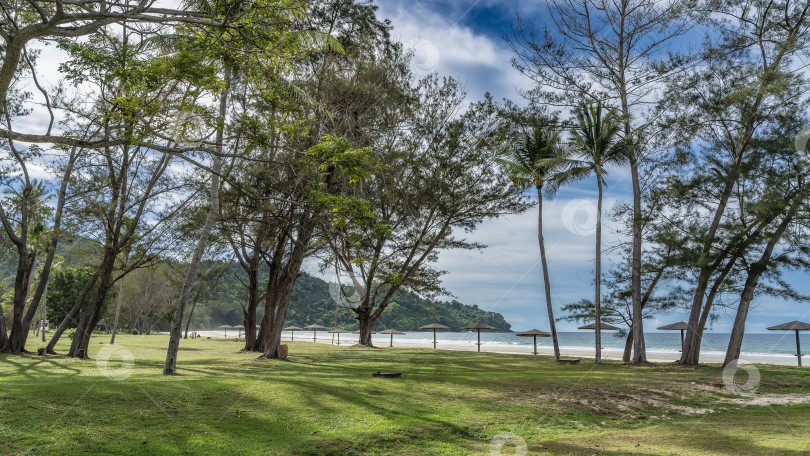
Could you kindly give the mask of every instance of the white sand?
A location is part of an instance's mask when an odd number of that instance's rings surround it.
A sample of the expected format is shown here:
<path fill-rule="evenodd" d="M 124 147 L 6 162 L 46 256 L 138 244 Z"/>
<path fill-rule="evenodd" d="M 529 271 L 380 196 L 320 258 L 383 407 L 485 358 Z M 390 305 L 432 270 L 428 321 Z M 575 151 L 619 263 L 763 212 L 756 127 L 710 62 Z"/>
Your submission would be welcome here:
<path fill-rule="evenodd" d="M 482 342 L 481 351 L 491 353 L 516 354 L 531 355 L 534 347 L 530 344 L 511 344 Z M 795 357 L 776 357 L 772 355 L 744 355 L 740 359 L 740 364 L 750 363 L 751 364 L 796 365 Z M 437 348 L 443 350 L 471 352 L 477 349 L 474 341 L 443 340 L 439 338 L 437 342 Z M 583 362 L 594 359 L 594 350 L 583 347 L 560 346 L 561 356 L 568 358 L 580 358 Z M 394 347 L 432 349 L 432 340 L 424 339 L 413 340 L 395 336 L 393 341 Z M 668 352 L 653 350 L 648 350 L 647 356 L 649 362 L 674 362 L 678 360 L 680 355 L 675 351 Z M 605 347 L 602 352 L 602 359 L 621 361 L 623 352 L 619 349 Z M 719 364 L 724 361 L 724 355 L 713 353 L 709 354 L 703 353 L 700 362 L 710 364 L 714 363 Z M 317 343 L 336 344 L 338 338 L 324 331 L 318 331 Z M 350 346 L 357 343 L 358 338 L 357 334 L 340 334 L 340 346 Z M 225 330 L 203 330 L 198 332 L 201 337 L 224 338 Z M 373 335 L 373 341 L 376 346 L 384 348 L 389 346 L 390 336 L 384 335 Z M 294 341 L 312 342 L 312 332 L 304 332 L 293 335 Z M 538 345 L 538 355 L 553 356 L 553 348 L 549 345 Z M 236 338 L 239 334 L 238 330 L 228 329 L 227 334 L 228 339 Z M 291 341 L 290 333 L 286 332 L 282 335 L 282 340 Z"/>

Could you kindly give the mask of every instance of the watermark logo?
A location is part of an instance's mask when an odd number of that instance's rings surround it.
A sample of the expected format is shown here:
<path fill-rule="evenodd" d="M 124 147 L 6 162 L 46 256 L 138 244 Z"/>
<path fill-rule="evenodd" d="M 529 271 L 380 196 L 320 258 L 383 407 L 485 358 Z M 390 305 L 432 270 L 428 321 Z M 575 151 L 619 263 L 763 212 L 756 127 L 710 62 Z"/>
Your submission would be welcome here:
<path fill-rule="evenodd" d="M 198 147 L 202 145 L 206 139 L 211 133 L 202 116 L 192 111 L 179 111 L 175 117 L 169 121 L 166 131 L 169 139 L 184 147 Z"/>
<path fill-rule="evenodd" d="M 97 370 L 107 377 L 114 380 L 121 381 L 126 379 L 131 375 L 134 370 L 134 356 L 131 351 L 124 347 L 116 344 L 103 346 L 98 353 L 96 359 Z"/>
<path fill-rule="evenodd" d="M 730 362 L 723 370 L 722 375 L 723 382 L 726 388 L 732 393 L 741 395 L 750 396 L 755 394 L 760 383 L 761 377 L 760 372 L 756 366 L 751 364 L 744 364 L 740 365 L 737 360 Z M 743 375 L 746 377 L 744 382 L 741 382 Z M 745 373 L 742 375 L 738 375 L 741 371 Z"/>
<path fill-rule="evenodd" d="M 330 296 L 335 303 L 342 307 L 349 308 L 357 307 L 363 300 L 365 296 L 364 291 L 355 287 L 351 287 L 337 283 L 329 283 L 329 292 Z"/>
<path fill-rule="evenodd" d="M 794 144 L 795 150 L 800 154 L 800 160 L 806 164 L 810 164 L 810 150 L 808 150 L 808 145 L 810 142 L 810 128 L 805 128 L 799 132 L 794 140 Z"/>
<path fill-rule="evenodd" d="M 497 456 L 507 454 L 519 456 L 523 456 L 527 454 L 528 450 L 527 444 L 525 440 L 516 434 L 508 432 L 501 432 L 494 436 L 490 442 L 489 449 L 490 455 Z"/>
<path fill-rule="evenodd" d="M 405 50 L 411 54 L 411 67 L 413 72 L 419 75 L 427 75 L 436 71 L 440 60 L 440 54 L 438 49 L 432 42 L 422 39 L 416 39 L 408 42 L 405 46 Z"/>
<path fill-rule="evenodd" d="M 562 211 L 562 221 L 567 230 L 574 234 L 581 236 L 589 236 L 594 234 L 596 230 L 597 214 L 597 207 L 592 201 L 581 199 L 574 199 L 565 204 Z"/>

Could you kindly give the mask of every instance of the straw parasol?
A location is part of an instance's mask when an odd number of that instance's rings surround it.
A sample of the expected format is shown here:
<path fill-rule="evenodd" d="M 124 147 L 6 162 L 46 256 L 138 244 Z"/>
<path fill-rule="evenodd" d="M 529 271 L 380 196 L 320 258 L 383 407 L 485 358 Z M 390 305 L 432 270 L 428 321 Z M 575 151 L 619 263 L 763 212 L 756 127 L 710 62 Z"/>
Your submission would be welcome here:
<path fill-rule="evenodd" d="M 225 338 L 227 338 L 227 329 L 234 329 L 234 327 L 229 325 L 223 325 L 219 327 L 219 329 L 223 329 L 225 333 Z"/>
<path fill-rule="evenodd" d="M 600 332 L 604 330 L 609 331 L 619 330 L 620 328 L 609 324 L 602 321 L 599 326 Z M 596 330 L 596 322 L 590 324 L 582 326 L 577 329 L 581 330 Z"/>
<path fill-rule="evenodd" d="M 535 329 L 515 334 L 521 337 L 533 337 L 534 341 L 534 350 L 533 354 L 536 355 L 538 354 L 537 347 L 537 337 L 552 337 L 552 334 L 542 331 Z"/>
<path fill-rule="evenodd" d="M 290 331 L 291 333 L 291 341 L 294 341 L 294 332 L 303 329 L 296 326 L 290 326 L 283 328 L 283 331 Z"/>
<path fill-rule="evenodd" d="M 335 329 L 333 330 L 329 330 L 328 333 L 337 334 L 337 344 L 340 345 L 340 334 L 343 333 L 349 333 L 351 332 L 346 330 L 340 329 Z"/>
<path fill-rule="evenodd" d="M 682 321 L 675 323 L 656 328 L 659 330 L 680 330 L 682 347 L 683 349 L 684 341 L 684 331 L 688 329 L 688 323 Z"/>
<path fill-rule="evenodd" d="M 492 330 L 496 329 L 495 327 L 479 323 L 477 323 L 472 325 L 466 326 L 462 329 L 475 329 L 477 332 L 477 351 L 480 352 L 481 345 L 480 338 L 480 332 L 482 329 L 487 330 Z"/>
<path fill-rule="evenodd" d="M 621 328 L 603 322 L 599 324 L 600 328 L 600 332 L 602 330 L 607 330 L 609 331 L 614 330 L 618 330 Z M 596 323 L 592 323 L 587 325 L 579 327 L 578 329 L 583 330 L 595 330 L 596 328 Z"/>
<path fill-rule="evenodd" d="M 393 335 L 404 335 L 407 333 L 394 329 L 387 329 L 382 331 L 378 334 L 389 334 L 390 336 L 390 343 L 389 347 L 393 347 Z"/>
<path fill-rule="evenodd" d="M 797 321 L 794 321 L 767 328 L 768 330 L 772 330 L 795 331 L 797 350 L 796 354 L 798 362 L 798 366 L 801 367 L 802 365 L 802 357 L 800 345 L 800 340 L 799 331 L 806 331 L 810 330 L 810 324 L 803 322 Z"/>
<path fill-rule="evenodd" d="M 435 350 L 437 345 L 436 336 L 436 331 L 440 329 L 444 330 L 448 330 L 451 328 L 440 324 L 435 323 L 427 325 L 426 325 L 419 328 L 420 330 L 424 330 L 429 329 L 433 330 L 434 339 L 433 344 Z"/>
<path fill-rule="evenodd" d="M 241 338 L 241 333 L 244 328 L 245 330 L 245 326 L 243 325 L 237 325 L 232 328 L 240 330 L 239 331 L 238 338 Z"/>
<path fill-rule="evenodd" d="M 313 338 L 313 342 L 317 341 L 316 340 L 317 332 L 318 329 L 327 329 L 326 327 L 319 325 L 315 324 L 311 324 L 313 325 L 305 326 L 305 329 L 313 330 L 314 333 Z"/>

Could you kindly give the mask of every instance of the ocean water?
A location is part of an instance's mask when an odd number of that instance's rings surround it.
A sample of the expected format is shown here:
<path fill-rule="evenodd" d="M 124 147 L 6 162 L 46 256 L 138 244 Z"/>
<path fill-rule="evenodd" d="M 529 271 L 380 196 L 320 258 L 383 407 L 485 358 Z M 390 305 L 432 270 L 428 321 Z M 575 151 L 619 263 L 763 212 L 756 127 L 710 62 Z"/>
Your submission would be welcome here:
<path fill-rule="evenodd" d="M 796 349 L 794 332 L 775 332 L 764 334 L 745 334 L 741 356 L 751 359 L 795 360 Z M 496 352 L 499 347 L 505 350 L 531 352 L 533 341 L 532 337 L 519 337 L 512 333 L 489 332 L 481 331 L 482 348 Z M 670 332 L 651 332 L 644 334 L 648 354 L 659 354 L 676 355 L 680 350 L 680 330 Z M 561 350 L 591 351 L 594 347 L 594 333 L 590 331 L 579 331 L 575 332 L 559 332 L 558 336 Z M 475 346 L 477 336 L 475 331 L 465 332 L 455 332 L 437 331 L 437 348 L 470 347 Z M 706 332 L 703 337 L 700 354 L 711 356 L 724 356 L 731 334 Z M 394 336 L 394 345 L 409 345 L 432 346 L 433 338 L 432 331 L 420 331 Z M 625 338 L 614 337 L 614 332 L 604 331 L 602 335 L 603 353 L 623 353 Z M 389 346 L 390 335 L 373 335 L 373 343 L 378 346 Z M 803 352 L 810 352 L 810 333 L 803 333 L 801 339 Z M 357 341 L 357 334 L 341 334 L 341 344 L 350 344 Z M 552 347 L 551 338 L 537 338 L 538 350 Z M 312 332 L 300 331 L 295 333 L 295 340 L 312 340 Z M 322 342 L 331 341 L 332 335 L 324 332 L 318 332 L 318 341 Z M 285 333 L 284 339 L 289 340 L 289 333 Z"/>

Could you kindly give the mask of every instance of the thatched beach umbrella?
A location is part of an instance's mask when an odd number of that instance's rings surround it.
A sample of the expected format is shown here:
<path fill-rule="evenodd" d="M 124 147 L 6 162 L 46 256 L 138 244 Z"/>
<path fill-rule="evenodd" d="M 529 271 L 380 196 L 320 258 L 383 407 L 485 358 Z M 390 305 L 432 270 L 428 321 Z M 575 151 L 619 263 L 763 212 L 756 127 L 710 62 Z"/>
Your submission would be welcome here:
<path fill-rule="evenodd" d="M 283 331 L 290 331 L 291 333 L 291 341 L 294 341 L 294 332 L 303 329 L 296 326 L 290 326 L 283 328 Z"/>
<path fill-rule="evenodd" d="M 535 329 L 515 334 L 521 337 L 534 337 L 534 349 L 533 354 L 536 355 L 538 354 L 537 347 L 537 337 L 552 337 L 552 334 L 542 331 Z"/>
<path fill-rule="evenodd" d="M 472 325 L 466 326 L 462 329 L 475 329 L 477 332 L 477 351 L 480 352 L 481 343 L 480 340 L 480 332 L 482 329 L 487 330 L 492 330 L 496 329 L 495 327 L 479 323 L 477 323 Z"/>
<path fill-rule="evenodd" d="M 238 329 L 239 331 L 238 338 L 241 338 L 241 333 L 244 328 L 245 330 L 245 326 L 243 325 L 238 325 L 234 326 L 234 329 Z"/>
<path fill-rule="evenodd" d="M 406 335 L 406 333 L 395 329 L 388 329 L 381 331 L 380 334 L 389 334 L 390 336 L 390 342 L 389 347 L 393 347 L 393 335 Z"/>
<path fill-rule="evenodd" d="M 223 337 L 227 338 L 227 329 L 234 329 L 234 327 L 229 325 L 223 325 L 219 327 L 219 329 L 223 329 L 225 333 L 225 336 Z"/>
<path fill-rule="evenodd" d="M 619 330 L 620 328 L 609 324 L 602 321 L 599 326 L 600 333 L 602 330 L 608 331 L 612 331 Z M 590 324 L 582 326 L 577 329 L 581 330 L 596 330 L 596 322 Z"/>
<path fill-rule="evenodd" d="M 424 330 L 429 329 L 433 330 L 434 339 L 433 344 L 435 350 L 437 345 L 436 336 L 436 331 L 440 329 L 447 330 L 451 329 L 450 328 L 440 324 L 435 323 L 431 324 L 420 327 L 420 330 Z"/>
<path fill-rule="evenodd" d="M 688 329 L 688 323 L 682 321 L 675 323 L 656 328 L 659 330 L 680 330 L 682 347 L 683 349 L 684 341 L 684 331 Z"/>
<path fill-rule="evenodd" d="M 305 325 L 305 329 L 313 330 L 314 332 L 313 338 L 313 342 L 316 342 L 317 330 L 320 329 L 328 329 L 325 327 L 320 325 L 314 324 L 306 326 Z"/>
<path fill-rule="evenodd" d="M 797 350 L 796 354 L 798 362 L 798 366 L 801 367 L 802 365 L 802 355 L 800 347 L 800 338 L 799 331 L 806 331 L 810 330 L 810 324 L 798 321 L 793 321 L 787 323 L 767 328 L 768 330 L 772 330 L 795 331 Z"/>
<path fill-rule="evenodd" d="M 340 334 L 343 333 L 349 333 L 351 332 L 346 330 L 340 329 L 335 329 L 333 330 L 329 330 L 328 333 L 337 334 L 337 344 L 340 345 Z"/>
<path fill-rule="evenodd" d="M 600 332 L 602 330 L 612 331 L 610 330 L 619 330 L 620 328 L 609 324 L 604 322 L 603 322 L 599 324 L 600 328 Z M 580 330 L 595 330 L 596 328 L 596 323 L 592 323 L 587 325 L 579 327 L 577 328 Z"/>

